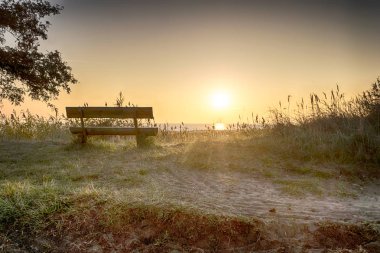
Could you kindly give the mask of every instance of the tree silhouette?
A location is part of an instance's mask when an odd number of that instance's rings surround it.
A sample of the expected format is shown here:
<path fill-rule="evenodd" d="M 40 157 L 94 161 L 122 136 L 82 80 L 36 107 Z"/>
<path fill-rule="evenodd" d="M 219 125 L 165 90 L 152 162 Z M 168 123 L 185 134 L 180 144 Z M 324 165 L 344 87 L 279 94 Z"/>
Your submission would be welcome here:
<path fill-rule="evenodd" d="M 59 52 L 57 51 L 42 53 L 38 51 L 40 39 L 47 40 L 47 31 L 50 23 L 42 20 L 47 16 L 59 14 L 63 8 L 58 5 L 52 5 L 48 1 L 36 0 L 3 0 L 0 6 L 0 101 L 6 99 L 17 105 L 23 102 L 25 95 L 29 96 L 33 99 L 47 102 L 55 98 L 59 95 L 61 89 L 69 93 L 70 89 L 69 85 L 77 83 L 77 81 L 71 73 L 71 68 L 63 61 Z"/>

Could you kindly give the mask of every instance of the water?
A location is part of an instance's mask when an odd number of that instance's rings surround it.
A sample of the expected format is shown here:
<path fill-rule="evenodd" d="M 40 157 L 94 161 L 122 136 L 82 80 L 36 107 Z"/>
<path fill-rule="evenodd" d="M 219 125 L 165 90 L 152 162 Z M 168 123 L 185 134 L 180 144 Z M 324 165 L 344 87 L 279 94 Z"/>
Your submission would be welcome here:
<path fill-rule="evenodd" d="M 192 131 L 213 130 L 211 129 L 218 130 L 225 130 L 230 129 L 231 125 L 224 123 L 218 122 L 213 124 L 201 123 L 157 123 L 157 125 L 160 129 L 164 129 L 166 125 L 166 129 L 172 131 L 178 131 L 183 130 Z M 255 128 L 257 129 L 262 128 L 262 125 L 256 124 L 258 125 L 254 125 L 250 124 L 252 125 L 245 125 L 251 128 Z M 236 124 L 231 128 L 234 129 L 238 125 Z"/>
<path fill-rule="evenodd" d="M 163 129 L 165 125 L 167 129 L 173 131 L 187 130 L 190 131 L 205 130 L 212 129 L 213 124 L 199 123 L 157 123 L 157 126 L 162 129 Z"/>

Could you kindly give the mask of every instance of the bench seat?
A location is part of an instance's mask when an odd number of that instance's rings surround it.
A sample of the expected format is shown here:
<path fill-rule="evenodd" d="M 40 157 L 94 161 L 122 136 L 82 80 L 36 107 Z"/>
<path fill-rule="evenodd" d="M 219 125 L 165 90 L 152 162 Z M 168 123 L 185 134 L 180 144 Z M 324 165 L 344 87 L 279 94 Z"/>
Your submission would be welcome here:
<path fill-rule="evenodd" d="M 136 135 L 153 136 L 157 135 L 158 131 L 158 128 L 137 128 L 131 127 L 127 128 L 119 127 L 85 127 L 86 134 L 89 135 Z M 81 134 L 84 132 L 83 131 L 82 127 L 70 127 L 70 130 L 72 134 Z"/>

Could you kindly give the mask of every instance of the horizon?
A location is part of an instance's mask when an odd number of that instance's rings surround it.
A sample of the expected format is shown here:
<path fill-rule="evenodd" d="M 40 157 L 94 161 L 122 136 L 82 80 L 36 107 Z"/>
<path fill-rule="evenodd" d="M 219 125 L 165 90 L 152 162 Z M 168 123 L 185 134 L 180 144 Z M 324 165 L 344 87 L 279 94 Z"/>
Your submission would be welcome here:
<path fill-rule="evenodd" d="M 62 93 L 54 103 L 62 114 L 65 106 L 79 106 L 87 103 L 91 106 L 113 105 L 119 92 L 123 92 L 127 101 L 142 106 L 153 106 L 156 121 L 163 122 L 220 122 L 227 124 L 238 121 L 239 116 L 246 118 L 253 114 L 266 115 L 270 107 L 276 107 L 279 101 L 285 102 L 288 95 L 292 96 L 293 103 L 309 96 L 313 92 L 319 94 L 330 91 L 338 84 L 347 97 L 352 97 L 369 88 L 380 74 L 380 49 L 380 35 L 378 31 L 380 3 L 373 1 L 317 1 L 240 1 L 236 2 L 220 1 L 216 3 L 211 1 L 176 2 L 172 1 L 82 1 L 67 0 L 49 2 L 58 3 L 64 7 L 61 14 L 47 18 L 51 23 L 46 41 L 41 41 L 40 51 L 58 50 L 71 67 L 79 83 L 71 86 L 71 94 Z M 53 114 L 45 104 L 26 97 L 25 102 L 16 108 L 4 99 L 1 111 L 9 114 L 14 108 L 18 111 L 28 109 L 35 114 L 46 115 Z"/>

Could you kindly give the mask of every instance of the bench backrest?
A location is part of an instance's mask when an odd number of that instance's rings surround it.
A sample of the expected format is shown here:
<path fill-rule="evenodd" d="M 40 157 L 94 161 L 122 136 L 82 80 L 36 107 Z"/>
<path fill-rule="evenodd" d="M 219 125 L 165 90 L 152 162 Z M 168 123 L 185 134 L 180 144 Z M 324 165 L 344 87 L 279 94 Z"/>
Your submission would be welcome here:
<path fill-rule="evenodd" d="M 152 107 L 66 107 L 67 118 L 135 118 L 153 119 L 153 111 Z"/>

